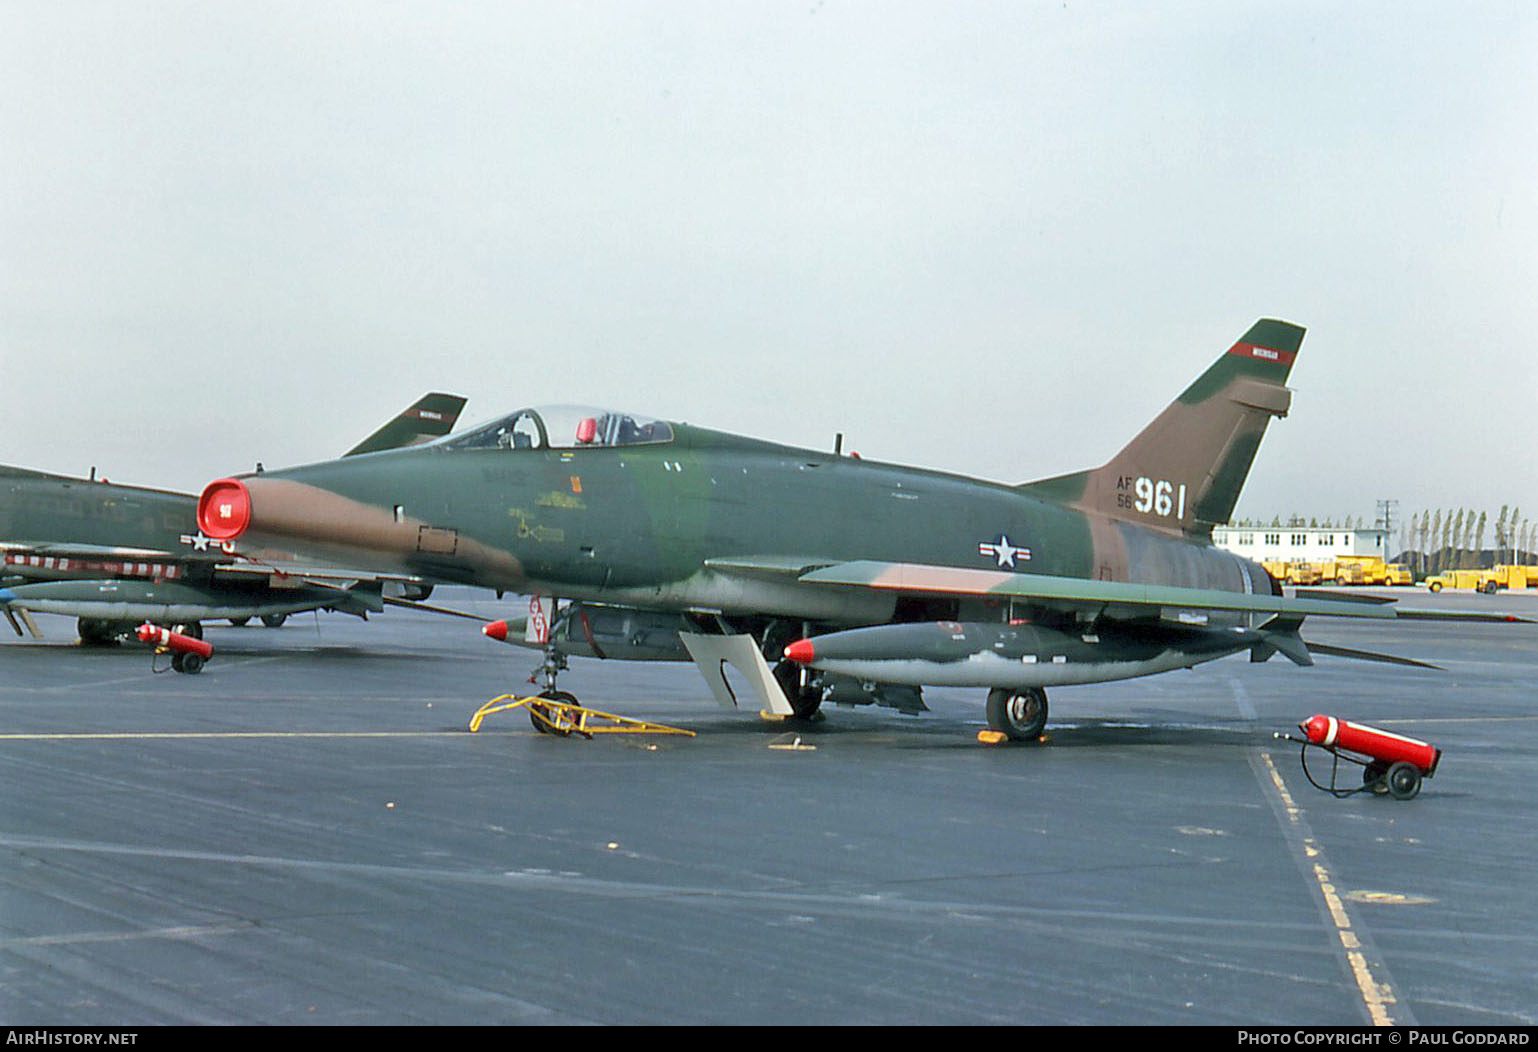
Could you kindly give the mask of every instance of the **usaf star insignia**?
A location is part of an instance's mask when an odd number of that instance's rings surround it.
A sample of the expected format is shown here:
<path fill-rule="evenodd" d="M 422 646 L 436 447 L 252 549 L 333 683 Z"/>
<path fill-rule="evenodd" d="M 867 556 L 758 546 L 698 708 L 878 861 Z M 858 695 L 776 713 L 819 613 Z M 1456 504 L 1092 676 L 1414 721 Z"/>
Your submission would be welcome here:
<path fill-rule="evenodd" d="M 978 555 L 996 559 L 998 568 L 1015 568 L 1017 559 L 1028 560 L 1032 557 L 1029 548 L 1013 545 L 1006 535 L 1001 534 L 996 541 L 978 543 Z"/>

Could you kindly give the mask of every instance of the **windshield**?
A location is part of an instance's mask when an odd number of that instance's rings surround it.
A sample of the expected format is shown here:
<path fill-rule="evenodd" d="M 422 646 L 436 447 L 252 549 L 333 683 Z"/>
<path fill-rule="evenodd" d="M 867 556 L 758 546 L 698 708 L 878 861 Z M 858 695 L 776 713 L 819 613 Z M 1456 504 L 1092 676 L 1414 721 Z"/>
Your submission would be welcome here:
<path fill-rule="evenodd" d="M 648 417 L 591 407 L 573 406 L 545 406 L 522 410 L 438 441 L 444 448 L 463 449 L 495 448 L 520 449 L 606 447 L 668 442 L 674 438 L 668 422 Z"/>

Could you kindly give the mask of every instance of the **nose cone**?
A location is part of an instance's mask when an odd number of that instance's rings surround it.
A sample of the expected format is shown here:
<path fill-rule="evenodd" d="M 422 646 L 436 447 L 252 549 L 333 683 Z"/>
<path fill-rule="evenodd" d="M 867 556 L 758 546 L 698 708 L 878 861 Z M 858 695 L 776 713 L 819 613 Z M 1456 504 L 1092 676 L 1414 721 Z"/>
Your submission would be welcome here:
<path fill-rule="evenodd" d="M 483 626 L 482 631 L 488 637 L 498 641 L 506 641 L 508 633 L 508 624 L 506 620 L 497 620 L 489 623 Z"/>
<path fill-rule="evenodd" d="M 784 651 L 784 657 L 795 663 L 805 665 L 811 663 L 815 657 L 815 647 L 811 639 L 800 639 L 788 645 Z"/>
<path fill-rule="evenodd" d="M 198 502 L 197 519 L 200 528 L 206 536 L 219 540 L 233 540 L 245 532 L 251 520 L 251 498 L 247 487 L 239 480 L 227 478 L 210 483 L 204 490 Z"/>

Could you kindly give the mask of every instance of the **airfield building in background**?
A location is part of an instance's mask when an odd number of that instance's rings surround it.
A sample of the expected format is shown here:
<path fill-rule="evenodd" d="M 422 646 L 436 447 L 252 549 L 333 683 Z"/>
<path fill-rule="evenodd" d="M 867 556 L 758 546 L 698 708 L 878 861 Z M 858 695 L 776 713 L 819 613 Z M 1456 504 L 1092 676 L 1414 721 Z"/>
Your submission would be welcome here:
<path fill-rule="evenodd" d="M 1389 554 L 1386 550 L 1388 531 L 1380 527 L 1254 526 L 1220 526 L 1213 529 L 1212 538 L 1215 546 L 1259 563 L 1323 563 L 1350 556 L 1374 556 L 1386 559 Z"/>

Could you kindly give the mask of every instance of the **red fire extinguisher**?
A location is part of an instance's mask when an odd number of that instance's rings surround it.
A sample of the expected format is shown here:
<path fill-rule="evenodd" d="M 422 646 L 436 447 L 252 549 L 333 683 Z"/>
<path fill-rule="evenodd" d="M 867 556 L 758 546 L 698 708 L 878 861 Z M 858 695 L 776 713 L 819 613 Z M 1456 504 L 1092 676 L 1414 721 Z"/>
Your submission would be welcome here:
<path fill-rule="evenodd" d="M 1305 738 L 1299 739 L 1286 735 L 1276 735 L 1305 745 L 1304 770 L 1311 783 L 1338 796 L 1364 791 L 1385 792 L 1399 799 L 1411 799 L 1420 791 L 1422 779 L 1434 775 L 1441 757 L 1441 749 L 1422 741 L 1369 726 L 1318 713 L 1298 725 Z M 1320 784 L 1307 769 L 1306 746 L 1319 747 L 1333 754 L 1338 762 L 1328 786 Z M 1364 766 L 1362 788 L 1343 790 L 1338 788 L 1335 775 L 1340 758 Z"/>
<path fill-rule="evenodd" d="M 141 641 L 154 645 L 157 653 L 172 653 L 171 668 L 179 673 L 197 674 L 213 653 L 213 646 L 202 640 L 145 622 L 138 627 L 137 634 Z"/>

